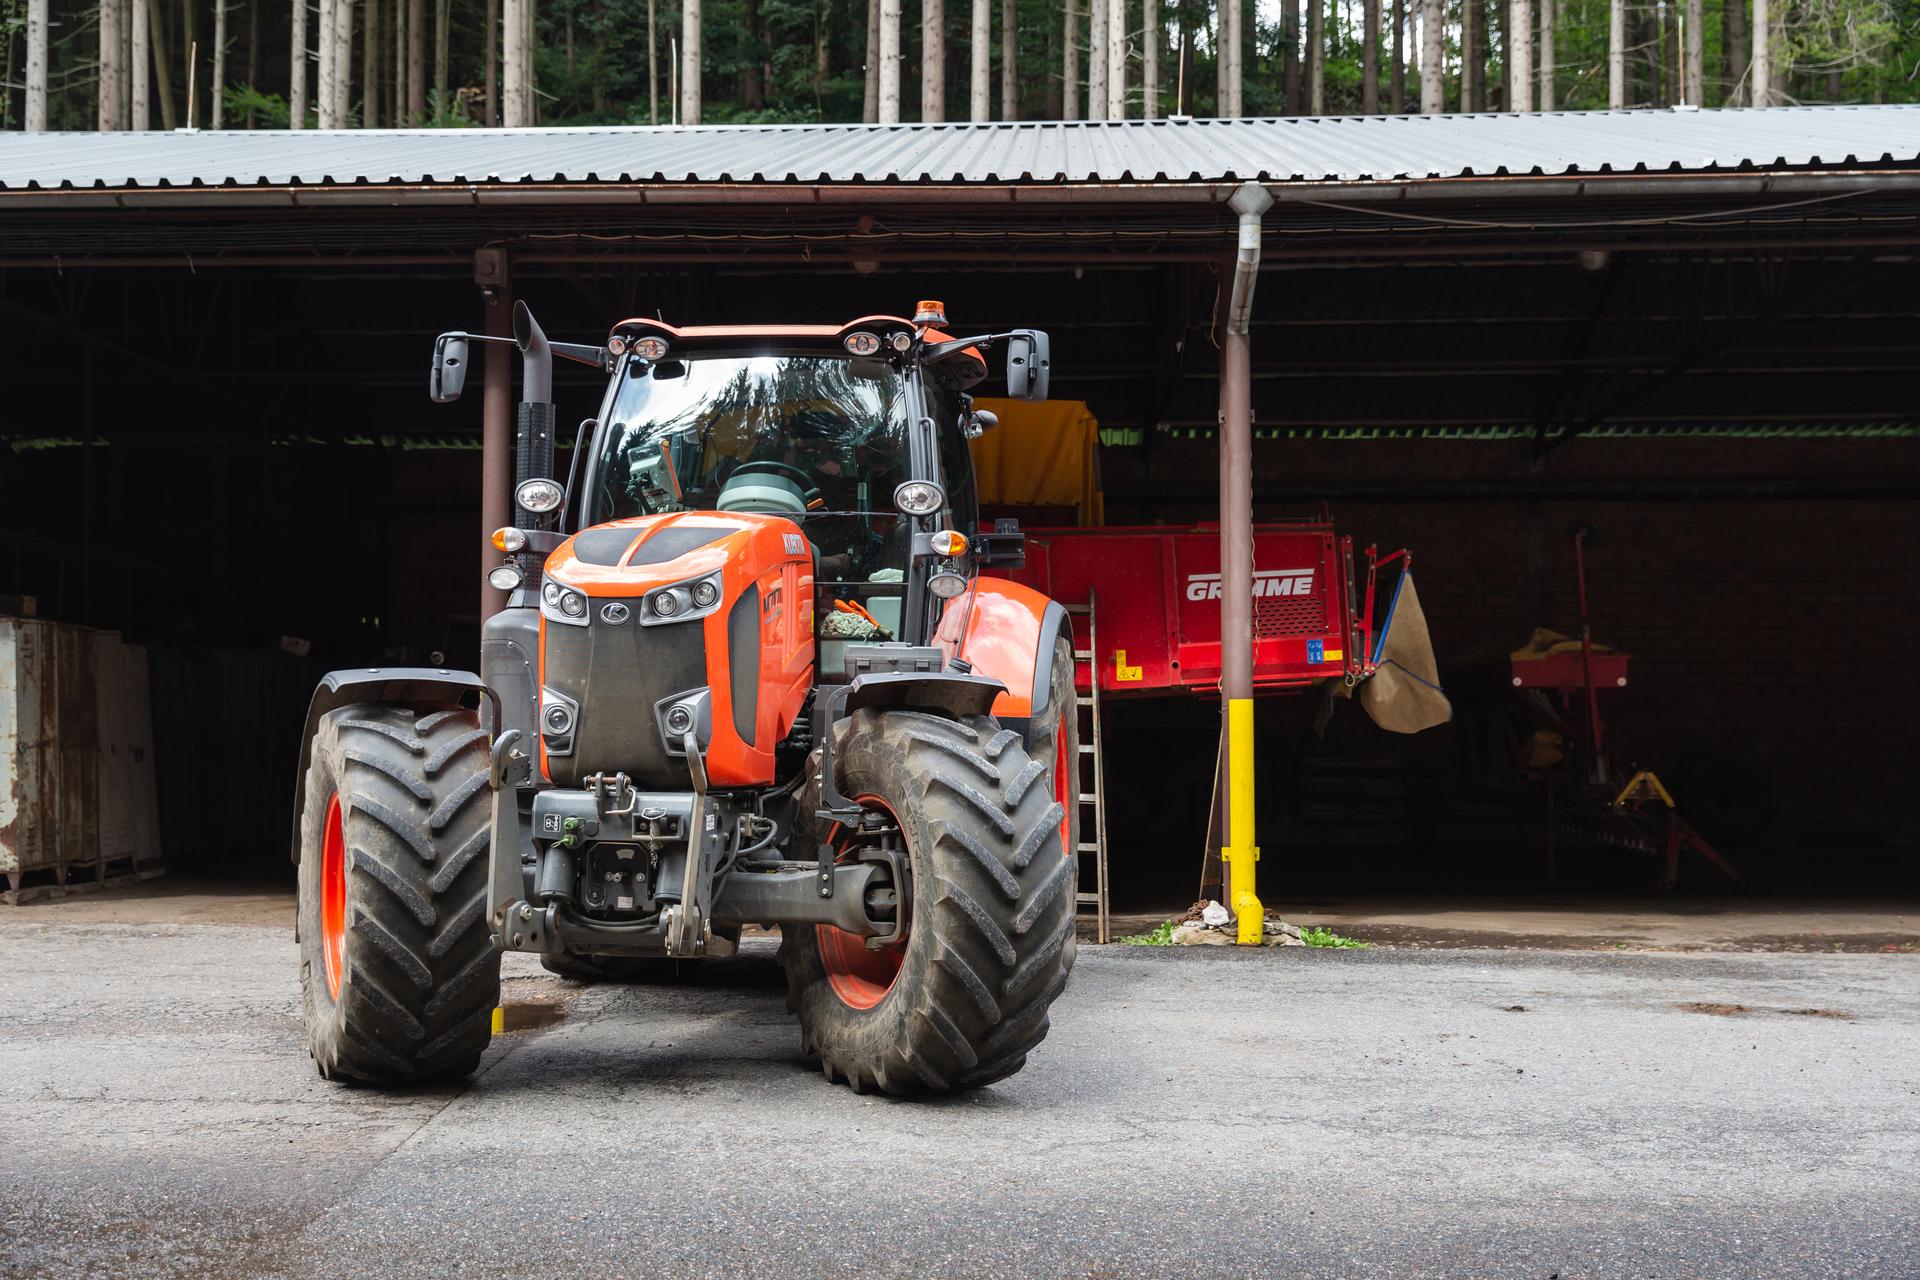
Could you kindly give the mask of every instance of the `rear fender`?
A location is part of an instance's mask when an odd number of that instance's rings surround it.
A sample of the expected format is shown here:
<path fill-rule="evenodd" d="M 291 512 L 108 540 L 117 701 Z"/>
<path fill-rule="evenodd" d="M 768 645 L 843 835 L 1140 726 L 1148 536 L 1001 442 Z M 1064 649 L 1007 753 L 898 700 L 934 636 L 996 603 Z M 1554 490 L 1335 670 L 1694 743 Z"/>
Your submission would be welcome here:
<path fill-rule="evenodd" d="M 392 668 L 362 668 L 330 672 L 322 678 L 312 698 L 301 734 L 291 844 L 291 861 L 298 865 L 307 769 L 311 762 L 311 744 L 322 716 L 341 707 L 358 703 L 378 703 L 425 708 L 464 703 L 470 694 L 477 696 L 483 726 L 491 733 L 500 720 L 499 699 L 477 674 L 449 669 L 396 667 Z"/>
<path fill-rule="evenodd" d="M 1053 713 L 1051 683 L 1053 652 L 1059 637 L 1073 638 L 1070 619 L 1062 605 L 1030 587 L 1006 579 L 975 577 L 971 590 L 948 603 L 936 632 L 935 642 L 948 656 L 965 658 L 975 673 L 998 680 L 1005 688 L 990 710 L 1005 726 L 1019 730 L 1031 747 L 1034 726 Z M 964 644 L 959 633 L 964 624 Z"/>

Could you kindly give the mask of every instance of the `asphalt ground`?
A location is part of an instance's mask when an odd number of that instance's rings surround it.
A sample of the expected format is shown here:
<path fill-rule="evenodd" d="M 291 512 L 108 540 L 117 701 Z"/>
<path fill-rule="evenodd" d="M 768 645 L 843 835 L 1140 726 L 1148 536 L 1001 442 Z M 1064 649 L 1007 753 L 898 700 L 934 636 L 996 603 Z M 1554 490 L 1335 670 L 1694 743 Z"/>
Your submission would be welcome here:
<path fill-rule="evenodd" d="M 293 944 L 283 927 L 70 922 L 51 909 L 0 914 L 0 1275 L 9 1276 L 1003 1276 L 1895 1276 L 1920 1274 L 1920 960 L 1912 956 L 1085 947 L 1047 1039 L 1020 1076 L 959 1099 L 900 1102 L 827 1085 L 799 1053 L 769 941 L 678 986 L 572 988 L 510 957 L 507 1033 L 465 1086 L 390 1095 L 320 1082 L 303 1050 Z"/>

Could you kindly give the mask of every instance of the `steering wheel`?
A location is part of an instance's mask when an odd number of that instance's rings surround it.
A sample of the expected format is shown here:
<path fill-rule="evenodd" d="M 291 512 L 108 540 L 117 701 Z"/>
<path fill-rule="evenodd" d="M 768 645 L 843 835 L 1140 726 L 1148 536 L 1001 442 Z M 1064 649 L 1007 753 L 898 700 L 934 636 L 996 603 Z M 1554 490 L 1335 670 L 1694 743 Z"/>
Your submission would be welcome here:
<path fill-rule="evenodd" d="M 748 461 L 735 468 L 727 477 L 729 484 L 737 477 L 756 474 L 768 474 L 777 475 L 795 482 L 802 491 L 803 500 L 809 507 L 822 496 L 820 489 L 814 484 L 812 476 L 795 466 L 774 460 Z"/>

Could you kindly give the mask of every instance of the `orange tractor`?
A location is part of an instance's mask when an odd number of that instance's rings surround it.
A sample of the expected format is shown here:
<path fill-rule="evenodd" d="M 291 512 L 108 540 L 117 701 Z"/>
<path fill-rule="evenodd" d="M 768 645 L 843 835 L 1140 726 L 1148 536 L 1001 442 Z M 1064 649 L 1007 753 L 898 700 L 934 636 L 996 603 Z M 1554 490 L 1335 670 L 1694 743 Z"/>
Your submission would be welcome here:
<path fill-rule="evenodd" d="M 828 1078 L 891 1093 L 960 1091 L 1012 1075 L 1041 1040 L 1074 958 L 1077 739 L 1072 638 L 1065 610 L 1038 591 L 978 571 L 1020 562 L 1019 534 L 980 531 L 967 440 L 995 423 L 968 395 L 1000 348 L 1012 397 L 1046 398 L 1050 344 L 1038 330 L 949 338 L 939 306 L 832 326 L 684 328 L 628 319 L 600 346 L 550 343 L 522 303 L 514 324 L 524 386 L 517 421 L 514 523 L 494 535 L 505 559 L 488 577 L 508 603 L 484 625 L 481 673 L 393 668 L 333 672 L 320 683 L 307 718 L 295 830 L 304 1011 L 311 1053 L 322 1076 L 397 1085 L 471 1072 L 489 1039 L 503 950 L 529 951 L 567 978 L 618 980 L 734 952 L 744 925 L 779 926 L 791 1009 Z M 554 357 L 601 367 L 609 379 L 597 418 L 582 424 L 568 476 L 555 473 Z M 432 398 L 457 398 L 474 345 L 499 339 L 454 333 L 437 341 Z"/>

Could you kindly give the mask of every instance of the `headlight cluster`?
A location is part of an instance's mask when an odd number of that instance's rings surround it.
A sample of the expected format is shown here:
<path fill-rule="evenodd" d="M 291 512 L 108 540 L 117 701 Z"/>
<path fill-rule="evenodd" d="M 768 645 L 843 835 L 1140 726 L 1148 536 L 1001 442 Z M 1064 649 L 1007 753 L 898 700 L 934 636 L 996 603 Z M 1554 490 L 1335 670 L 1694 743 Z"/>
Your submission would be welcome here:
<path fill-rule="evenodd" d="M 713 613 L 718 607 L 723 596 L 722 573 L 716 572 L 704 577 L 653 590 L 643 597 L 640 610 L 641 625 L 658 625 L 701 618 Z"/>
<path fill-rule="evenodd" d="M 541 588 L 541 613 L 548 620 L 566 625 L 587 626 L 591 602 L 582 592 L 550 579 Z"/>
<path fill-rule="evenodd" d="M 940 486 L 930 481 L 914 480 L 901 483 L 894 492 L 894 501 L 897 509 L 908 516 L 919 517 L 929 516 L 941 510 L 945 503 L 945 495 Z"/>

